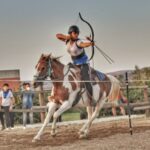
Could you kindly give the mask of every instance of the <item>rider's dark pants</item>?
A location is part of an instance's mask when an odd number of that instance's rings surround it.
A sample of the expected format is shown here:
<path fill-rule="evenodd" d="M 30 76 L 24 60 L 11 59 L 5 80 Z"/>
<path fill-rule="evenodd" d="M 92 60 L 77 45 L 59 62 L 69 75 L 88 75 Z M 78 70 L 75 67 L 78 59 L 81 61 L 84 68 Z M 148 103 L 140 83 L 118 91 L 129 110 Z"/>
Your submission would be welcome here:
<path fill-rule="evenodd" d="M 90 69 L 88 64 L 83 64 L 81 67 L 81 76 L 82 80 L 86 81 L 85 84 L 86 89 L 87 89 L 90 96 L 93 96 L 93 92 L 92 85 L 90 81 Z"/>

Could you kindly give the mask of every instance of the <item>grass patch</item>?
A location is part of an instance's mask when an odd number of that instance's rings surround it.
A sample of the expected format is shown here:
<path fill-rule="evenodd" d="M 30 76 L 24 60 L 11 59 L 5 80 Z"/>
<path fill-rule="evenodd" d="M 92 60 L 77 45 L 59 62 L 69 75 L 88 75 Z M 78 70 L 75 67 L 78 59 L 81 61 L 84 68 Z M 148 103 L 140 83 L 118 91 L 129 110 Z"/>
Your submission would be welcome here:
<path fill-rule="evenodd" d="M 62 120 L 65 121 L 69 121 L 80 120 L 80 113 L 78 112 L 70 112 L 68 113 L 69 112 L 65 113 L 62 115 Z"/>

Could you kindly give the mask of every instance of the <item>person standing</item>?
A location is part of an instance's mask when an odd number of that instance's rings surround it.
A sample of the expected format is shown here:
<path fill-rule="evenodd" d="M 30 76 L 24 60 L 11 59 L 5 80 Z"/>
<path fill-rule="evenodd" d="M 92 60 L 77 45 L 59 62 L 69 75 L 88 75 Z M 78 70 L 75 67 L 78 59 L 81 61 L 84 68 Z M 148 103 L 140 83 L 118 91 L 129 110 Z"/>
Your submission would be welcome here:
<path fill-rule="evenodd" d="M 3 112 L 0 112 L 0 119 L 2 127 L 1 126 L 1 131 L 5 129 L 4 120 L 3 116 Z M 1 106 L 0 109 L 1 111 Z"/>
<path fill-rule="evenodd" d="M 119 105 L 120 110 L 122 115 L 126 115 L 126 112 L 124 106 L 122 106 L 122 104 L 126 104 L 128 101 L 126 97 L 124 95 L 122 89 L 120 89 L 117 100 L 114 100 L 114 102 L 112 106 L 112 112 L 113 116 L 116 116 L 117 114 L 117 110 L 116 110 Z"/>
<path fill-rule="evenodd" d="M 0 106 L 4 111 L 6 123 L 7 130 L 11 128 L 13 128 L 14 120 L 13 115 L 12 117 L 11 113 L 13 109 L 13 105 L 15 102 L 15 100 L 13 96 L 12 92 L 9 88 L 9 84 L 5 83 L 3 86 L 3 88 L 1 92 L 0 93 Z M 3 124 L 4 126 L 4 121 Z"/>
<path fill-rule="evenodd" d="M 13 111 L 10 111 L 10 126 L 11 126 L 11 129 L 14 129 L 14 117 L 15 117 L 15 113 Z M 12 106 L 13 107 L 12 109 L 16 108 L 14 107 L 14 102 L 13 102 L 13 106 Z M 12 89 L 9 90 L 12 92 Z M 14 101 L 14 100 L 13 100 Z"/>
<path fill-rule="evenodd" d="M 1 112 L 1 106 L 0 109 L 0 118 L 1 124 L 2 126 L 0 130 L 1 130 L 1 131 L 5 129 L 4 120 L 3 116 L 3 112 Z M 1 93 L 1 88 L 0 91 Z"/>
<path fill-rule="evenodd" d="M 21 96 L 22 98 L 22 108 L 25 109 L 32 109 L 33 103 L 34 94 L 32 90 L 31 91 L 31 87 L 30 83 L 24 83 L 23 86 L 23 91 Z M 27 119 L 28 112 L 27 114 L 27 112 L 23 112 L 23 123 L 24 129 L 26 129 Z M 29 119 L 31 124 L 33 124 L 33 112 L 29 112 Z"/>

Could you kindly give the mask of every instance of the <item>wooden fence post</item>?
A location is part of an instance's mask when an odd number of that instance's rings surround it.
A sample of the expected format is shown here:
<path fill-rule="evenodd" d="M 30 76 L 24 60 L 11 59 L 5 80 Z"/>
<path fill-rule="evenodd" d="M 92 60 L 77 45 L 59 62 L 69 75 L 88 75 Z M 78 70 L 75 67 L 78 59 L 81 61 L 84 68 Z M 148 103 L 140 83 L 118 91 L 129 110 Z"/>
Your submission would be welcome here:
<path fill-rule="evenodd" d="M 150 103 L 149 99 L 148 98 L 148 88 L 146 86 L 144 89 L 144 100 L 145 102 L 149 102 Z M 147 109 L 145 112 L 146 117 L 150 117 L 150 109 Z"/>
<path fill-rule="evenodd" d="M 39 88 L 40 92 L 39 93 L 39 102 L 40 106 L 45 106 L 44 98 L 43 85 L 40 85 Z M 41 122 L 43 123 L 45 118 L 45 112 L 41 112 L 40 114 L 41 118 Z"/>

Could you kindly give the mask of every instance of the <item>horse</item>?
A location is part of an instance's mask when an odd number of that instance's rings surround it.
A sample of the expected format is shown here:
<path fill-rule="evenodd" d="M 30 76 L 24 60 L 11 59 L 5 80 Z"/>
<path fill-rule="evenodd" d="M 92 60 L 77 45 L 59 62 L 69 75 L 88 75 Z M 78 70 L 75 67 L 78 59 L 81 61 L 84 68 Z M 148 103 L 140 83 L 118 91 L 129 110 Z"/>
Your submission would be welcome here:
<path fill-rule="evenodd" d="M 108 97 L 111 97 L 111 99 L 117 99 L 117 96 L 120 90 L 120 85 L 118 80 L 114 77 L 110 75 L 103 74 L 103 80 L 101 79 L 100 78 L 96 71 L 92 68 L 90 69 L 91 75 L 91 81 L 93 92 L 92 99 L 89 95 L 89 94 L 84 85 L 85 82 L 90 82 L 88 81 L 81 81 L 81 71 L 80 67 L 72 65 L 64 65 L 64 64 L 60 62 L 59 57 L 53 57 L 52 54 L 47 54 L 49 55 L 42 54 L 35 68 L 36 68 L 37 72 L 35 76 L 34 77 L 34 88 L 37 88 L 42 81 L 40 83 L 40 80 L 44 80 L 48 78 L 49 77 L 50 78 L 53 85 L 50 101 L 48 104 L 48 112 L 46 117 L 42 126 L 36 135 L 33 139 L 33 142 L 40 140 L 41 136 L 42 135 L 44 130 L 52 116 L 53 116 L 53 120 L 52 124 L 51 133 L 52 136 L 56 136 L 56 126 L 57 118 L 63 113 L 69 109 L 75 106 L 76 107 L 86 107 L 87 111 L 88 117 L 87 121 L 79 131 L 79 138 L 87 138 L 89 133 L 89 130 L 91 126 L 94 119 L 96 118 Z"/>

